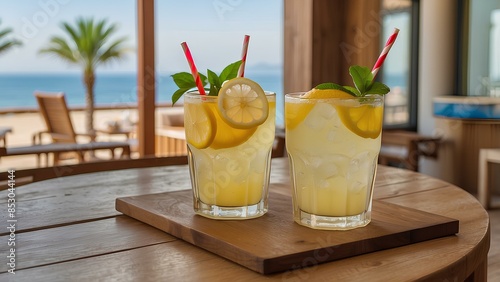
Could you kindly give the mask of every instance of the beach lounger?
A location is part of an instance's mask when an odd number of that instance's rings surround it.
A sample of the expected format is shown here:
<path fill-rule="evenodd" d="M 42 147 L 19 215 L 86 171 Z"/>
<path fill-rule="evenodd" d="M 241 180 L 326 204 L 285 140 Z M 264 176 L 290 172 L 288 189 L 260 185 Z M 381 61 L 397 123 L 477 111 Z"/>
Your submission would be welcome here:
<path fill-rule="evenodd" d="M 128 142 L 95 142 L 95 133 L 78 134 L 75 132 L 65 98 L 65 94 L 61 92 L 57 93 L 43 92 L 35 91 L 34 96 L 36 97 L 40 113 L 45 123 L 47 130 L 36 133 L 33 137 L 33 146 L 7 148 L 7 156 L 18 155 L 34 154 L 38 156 L 37 164 L 39 167 L 41 154 L 53 154 L 54 165 L 59 164 L 62 154 L 69 153 L 75 153 L 80 163 L 85 161 L 85 152 L 93 152 L 96 150 L 111 150 L 114 157 L 114 150 L 119 148 L 123 150 L 122 154 L 126 156 L 130 156 L 130 146 Z M 84 136 L 90 139 L 90 143 L 77 143 L 77 136 Z M 50 144 L 43 144 L 43 135 L 48 135 L 53 143 Z"/>

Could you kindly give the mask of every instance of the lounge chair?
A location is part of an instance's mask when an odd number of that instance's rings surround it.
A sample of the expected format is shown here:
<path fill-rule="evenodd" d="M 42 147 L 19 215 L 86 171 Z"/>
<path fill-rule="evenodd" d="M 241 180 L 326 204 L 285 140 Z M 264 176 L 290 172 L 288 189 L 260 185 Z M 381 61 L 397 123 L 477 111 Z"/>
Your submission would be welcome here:
<path fill-rule="evenodd" d="M 113 154 L 114 148 L 122 148 L 124 154 L 130 154 L 130 148 L 128 142 L 94 142 L 96 135 L 92 133 L 88 134 L 75 133 L 67 105 L 64 93 L 53 93 L 35 92 L 34 94 L 37 100 L 40 112 L 46 125 L 47 130 L 36 133 L 33 137 L 33 143 L 32 150 L 38 157 L 38 165 L 39 163 L 40 151 L 47 151 L 53 154 L 54 160 L 54 165 L 58 165 L 61 159 L 61 155 L 70 152 L 75 153 L 80 163 L 86 161 L 84 153 L 88 151 L 92 152 L 98 149 L 110 149 Z M 76 141 L 78 136 L 85 136 L 91 141 L 85 144 L 80 144 Z M 49 135 L 53 144 L 42 144 L 44 135 Z M 30 153 L 29 147 L 24 147 L 20 152 L 24 154 Z M 12 148 L 12 153 L 17 152 Z M 9 147 L 6 152 L 9 154 Z"/>

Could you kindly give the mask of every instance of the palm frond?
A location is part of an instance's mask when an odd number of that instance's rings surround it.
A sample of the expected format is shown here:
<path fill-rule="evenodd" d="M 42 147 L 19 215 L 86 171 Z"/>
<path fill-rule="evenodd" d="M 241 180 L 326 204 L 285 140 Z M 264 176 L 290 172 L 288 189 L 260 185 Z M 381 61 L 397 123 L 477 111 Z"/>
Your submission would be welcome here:
<path fill-rule="evenodd" d="M 12 33 L 13 29 L 11 28 L 5 28 L 1 30 L 0 31 L 0 53 L 6 52 L 8 50 L 15 46 L 23 45 L 22 44 L 22 42 L 16 39 L 8 38 L 7 37 L 8 35 Z"/>
<path fill-rule="evenodd" d="M 104 49 L 100 56 L 100 60 L 104 63 L 112 59 L 120 59 L 121 56 L 126 52 L 126 48 L 123 46 L 127 38 L 123 37 L 124 38 L 117 39 Z"/>
<path fill-rule="evenodd" d="M 61 24 L 62 30 L 66 33 L 67 37 L 52 37 L 48 44 L 47 48 L 40 50 L 41 53 L 52 53 L 65 60 L 73 63 L 80 64 L 85 72 L 93 72 L 101 63 L 105 63 L 112 60 L 121 58 L 127 50 L 124 46 L 126 41 L 125 37 L 110 41 L 117 29 L 116 24 L 108 24 L 107 19 L 97 20 L 90 18 L 86 18 L 80 17 L 75 20 L 74 25 L 66 22 Z"/>
<path fill-rule="evenodd" d="M 7 28 L 3 30 L 0 30 L 0 38 L 1 38 L 7 35 L 12 32 L 12 29 L 11 28 Z"/>
<path fill-rule="evenodd" d="M 55 36 L 51 38 L 50 43 L 48 47 L 40 50 L 40 53 L 51 53 L 57 56 L 66 61 L 74 63 L 77 63 L 79 59 L 78 53 L 75 53 L 71 46 L 70 46 L 64 38 L 56 36 Z"/>
<path fill-rule="evenodd" d="M 75 44 L 78 45 L 80 36 L 78 33 L 72 26 L 67 23 L 63 23 L 62 26 L 63 30 L 69 34 L 70 36 L 70 37 Z"/>

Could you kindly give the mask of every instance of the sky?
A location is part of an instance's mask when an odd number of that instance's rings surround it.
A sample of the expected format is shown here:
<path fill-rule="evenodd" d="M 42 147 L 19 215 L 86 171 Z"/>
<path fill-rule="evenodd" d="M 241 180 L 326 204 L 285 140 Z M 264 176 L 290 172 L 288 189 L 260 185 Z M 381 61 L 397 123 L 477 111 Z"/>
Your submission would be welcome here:
<path fill-rule="evenodd" d="M 168 73 L 189 70 L 180 42 L 187 42 L 199 69 L 221 70 L 225 66 L 240 59 L 243 39 L 245 34 L 250 35 L 247 63 L 247 67 L 268 65 L 281 66 L 283 54 L 283 0 L 156 0 L 155 28 L 156 40 L 155 44 L 156 66 L 158 73 Z M 41 48 L 46 47 L 52 35 L 64 35 L 59 25 L 63 22 L 73 23 L 77 17 L 92 17 L 97 20 L 108 18 L 108 23 L 115 23 L 119 27 L 115 38 L 124 36 L 128 38 L 127 45 L 136 51 L 137 41 L 136 0 L 22 0 L 18 1 L 0 0 L 0 9 L 1 29 L 8 27 L 13 28 L 13 36 L 24 43 L 21 47 L 15 48 L 0 56 L 0 73 L 10 73 L 71 72 L 80 73 L 79 67 L 70 65 L 50 55 L 37 53 Z M 137 67 L 136 55 L 132 51 L 123 60 L 99 67 L 98 72 L 135 72 Z"/>

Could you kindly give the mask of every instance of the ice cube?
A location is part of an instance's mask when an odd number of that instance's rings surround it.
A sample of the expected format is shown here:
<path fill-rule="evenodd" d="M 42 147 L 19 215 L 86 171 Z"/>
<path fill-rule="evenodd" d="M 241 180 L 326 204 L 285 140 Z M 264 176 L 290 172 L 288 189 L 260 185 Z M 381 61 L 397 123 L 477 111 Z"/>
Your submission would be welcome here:
<path fill-rule="evenodd" d="M 349 185 L 349 191 L 352 193 L 358 193 L 366 189 L 367 184 L 361 181 L 351 181 Z"/>
<path fill-rule="evenodd" d="M 329 124 L 331 119 L 336 116 L 336 112 L 334 108 L 330 105 L 325 103 L 317 103 L 306 118 L 304 122 L 308 127 L 315 130 L 319 130 L 323 128 Z"/>

